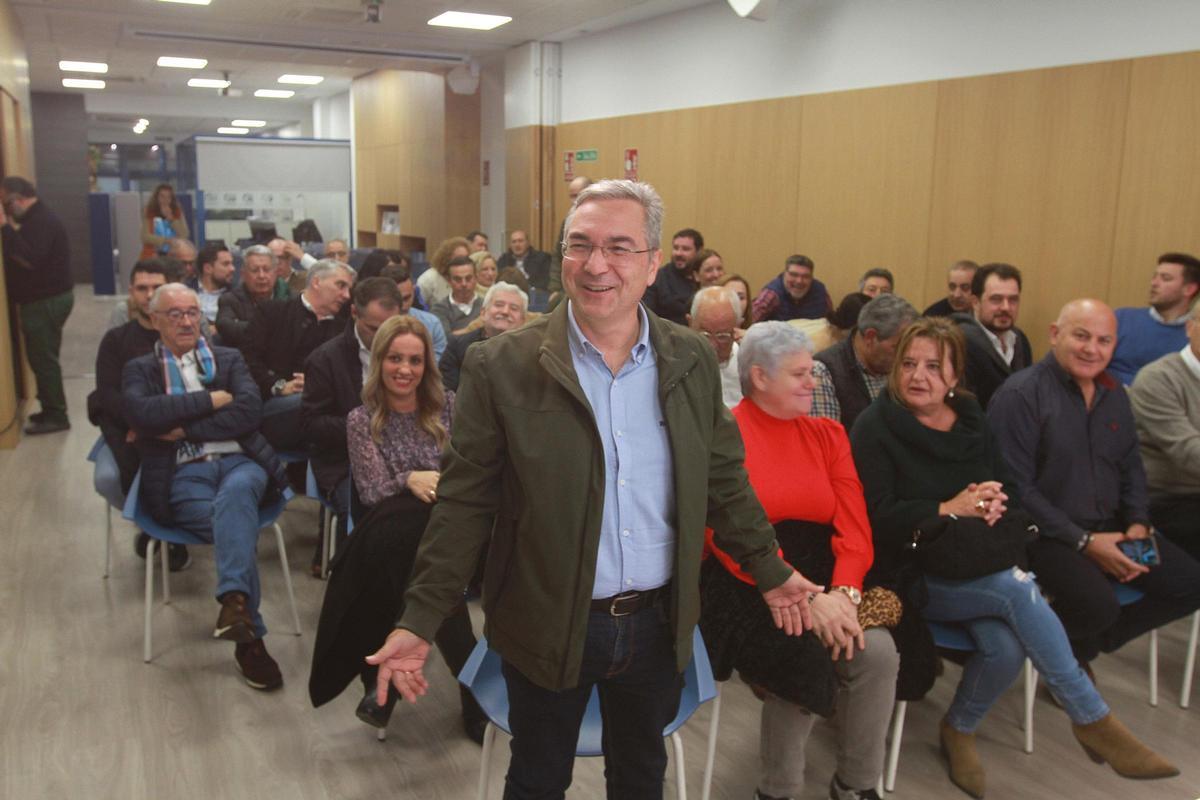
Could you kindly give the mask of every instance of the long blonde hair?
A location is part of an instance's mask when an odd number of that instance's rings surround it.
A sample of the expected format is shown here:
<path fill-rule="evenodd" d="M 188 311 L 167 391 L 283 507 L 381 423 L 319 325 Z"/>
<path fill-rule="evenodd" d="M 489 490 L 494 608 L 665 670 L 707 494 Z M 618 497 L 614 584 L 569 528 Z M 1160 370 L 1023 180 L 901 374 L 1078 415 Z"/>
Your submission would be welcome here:
<path fill-rule="evenodd" d="M 417 418 L 419 426 L 433 437 L 439 449 L 445 444 L 447 432 L 441 421 L 446 399 L 429 332 L 419 320 L 409 315 L 398 315 L 389 319 L 380 326 L 373 339 L 368 374 L 360 397 L 371 416 L 370 431 L 373 440 L 379 444 L 390 412 L 387 394 L 382 378 L 383 363 L 394 339 L 405 334 L 416 335 L 423 343 L 425 364 L 422 379 L 417 388 Z"/>

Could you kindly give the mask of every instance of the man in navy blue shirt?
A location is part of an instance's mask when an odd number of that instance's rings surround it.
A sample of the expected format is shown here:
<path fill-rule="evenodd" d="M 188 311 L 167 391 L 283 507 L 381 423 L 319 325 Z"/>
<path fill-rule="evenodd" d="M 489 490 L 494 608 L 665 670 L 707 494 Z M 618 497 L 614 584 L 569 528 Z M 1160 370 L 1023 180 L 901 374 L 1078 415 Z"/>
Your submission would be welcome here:
<path fill-rule="evenodd" d="M 1152 567 L 1133 562 L 1118 545 L 1151 535 L 1147 489 L 1132 410 L 1124 388 L 1105 371 L 1116 345 L 1116 320 L 1111 308 L 1098 300 L 1068 302 L 1050 329 L 1052 350 L 1041 362 L 1010 377 L 993 396 L 987 415 L 1015 479 L 1018 498 L 1040 527 L 1040 538 L 1030 546 L 1031 567 L 1051 597 L 1078 659 L 1084 664 L 1140 635 L 1200 608 L 1200 564 L 1167 539 L 1157 536 L 1162 565 Z M 1121 608 L 1116 599 L 1114 581 L 1129 584 L 1146 595 L 1141 601 Z"/>

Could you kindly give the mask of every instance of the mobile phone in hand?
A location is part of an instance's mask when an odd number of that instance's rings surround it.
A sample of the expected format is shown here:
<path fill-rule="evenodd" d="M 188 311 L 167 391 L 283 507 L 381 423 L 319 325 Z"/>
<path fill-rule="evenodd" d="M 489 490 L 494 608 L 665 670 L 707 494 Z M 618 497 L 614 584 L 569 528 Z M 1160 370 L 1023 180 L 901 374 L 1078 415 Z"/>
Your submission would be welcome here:
<path fill-rule="evenodd" d="M 1118 547 L 1132 562 L 1149 567 L 1157 566 L 1161 563 L 1156 531 L 1152 529 L 1150 534 L 1147 538 L 1132 540 L 1123 540 L 1118 543 Z"/>

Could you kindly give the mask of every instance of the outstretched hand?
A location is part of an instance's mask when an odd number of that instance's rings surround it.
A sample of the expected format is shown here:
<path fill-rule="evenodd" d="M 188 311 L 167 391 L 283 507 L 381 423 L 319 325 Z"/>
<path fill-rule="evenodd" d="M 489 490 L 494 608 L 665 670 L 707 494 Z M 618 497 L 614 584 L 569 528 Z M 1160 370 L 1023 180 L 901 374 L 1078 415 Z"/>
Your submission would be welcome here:
<path fill-rule="evenodd" d="M 413 702 L 427 692 L 428 684 L 423 674 L 423 667 L 430 649 L 430 643 L 409 631 L 399 628 L 393 630 L 379 650 L 365 659 L 367 663 L 378 666 L 376 702 L 381 706 L 386 705 L 389 683 L 393 684 L 406 701 Z"/>
<path fill-rule="evenodd" d="M 803 577 L 799 572 L 793 571 L 790 577 L 783 584 L 763 593 L 763 598 L 769 607 L 775 624 L 789 635 L 799 635 L 813 626 L 810 607 L 810 595 L 823 593 L 824 587 L 815 584 Z"/>

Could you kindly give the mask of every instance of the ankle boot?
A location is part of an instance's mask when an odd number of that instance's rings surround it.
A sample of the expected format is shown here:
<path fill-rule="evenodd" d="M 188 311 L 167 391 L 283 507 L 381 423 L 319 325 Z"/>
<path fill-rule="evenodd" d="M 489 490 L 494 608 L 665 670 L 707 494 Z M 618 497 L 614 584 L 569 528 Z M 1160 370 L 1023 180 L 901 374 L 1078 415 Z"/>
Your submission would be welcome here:
<path fill-rule="evenodd" d="M 941 751 L 948 761 L 950 778 L 953 783 L 965 792 L 975 798 L 983 798 L 985 789 L 985 774 L 976 749 L 974 734 L 961 733 L 943 719 L 940 726 Z"/>
<path fill-rule="evenodd" d="M 1179 769 L 1138 740 L 1113 714 L 1109 714 L 1098 721 L 1085 725 L 1072 724 L 1073 733 L 1089 757 L 1097 763 L 1109 763 L 1116 772 L 1124 777 L 1139 779 L 1154 779 L 1172 777 L 1179 774 Z"/>

